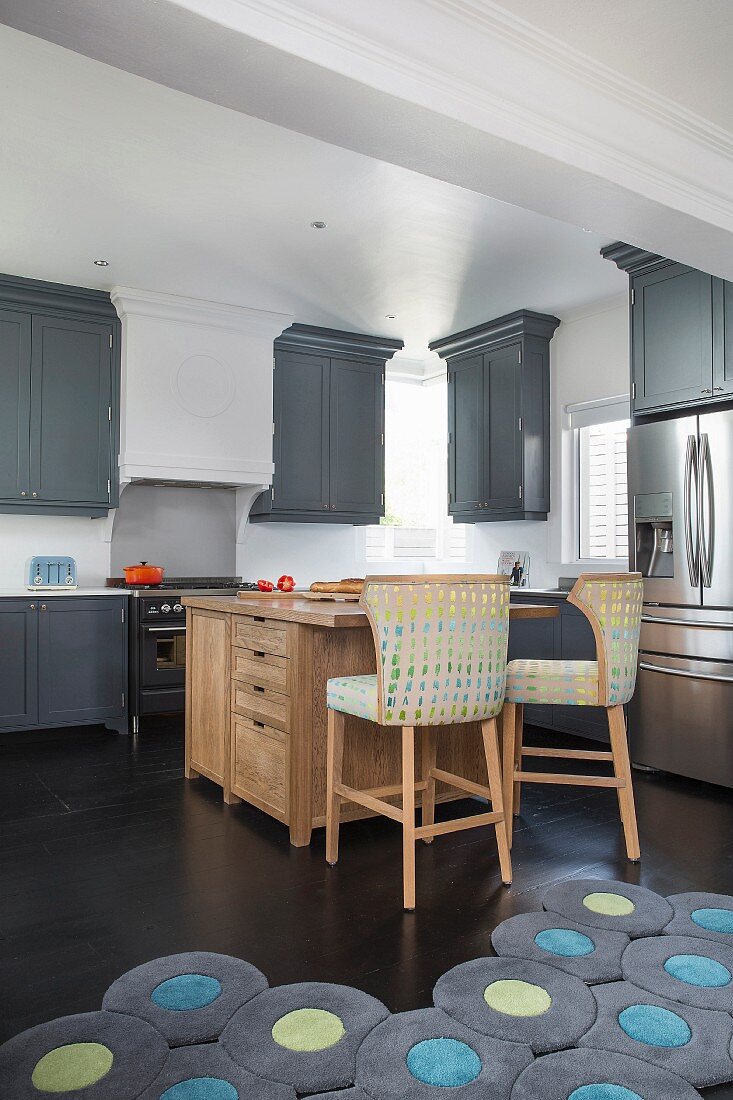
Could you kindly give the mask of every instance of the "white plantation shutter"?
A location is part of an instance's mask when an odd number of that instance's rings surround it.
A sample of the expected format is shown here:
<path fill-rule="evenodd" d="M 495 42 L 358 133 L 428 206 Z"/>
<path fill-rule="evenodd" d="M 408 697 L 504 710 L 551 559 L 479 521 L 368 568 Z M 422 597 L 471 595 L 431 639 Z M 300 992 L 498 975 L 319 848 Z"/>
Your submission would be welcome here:
<path fill-rule="evenodd" d="M 579 517 L 579 557 L 591 559 L 626 559 L 628 555 L 628 528 L 626 436 L 629 421 L 595 424 L 578 429 Z"/>

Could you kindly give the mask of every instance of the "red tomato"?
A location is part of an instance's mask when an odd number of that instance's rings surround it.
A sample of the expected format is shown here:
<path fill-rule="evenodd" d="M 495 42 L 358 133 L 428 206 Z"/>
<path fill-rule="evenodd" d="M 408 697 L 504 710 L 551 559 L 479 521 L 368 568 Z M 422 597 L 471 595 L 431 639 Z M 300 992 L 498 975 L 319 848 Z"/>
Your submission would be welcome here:
<path fill-rule="evenodd" d="M 277 582 L 277 588 L 284 592 L 289 592 L 294 590 L 295 584 L 293 577 L 289 575 L 282 575 Z"/>
<path fill-rule="evenodd" d="M 271 581 L 260 579 L 257 582 L 258 589 L 263 592 L 269 592 L 273 591 L 274 587 L 273 583 Z"/>

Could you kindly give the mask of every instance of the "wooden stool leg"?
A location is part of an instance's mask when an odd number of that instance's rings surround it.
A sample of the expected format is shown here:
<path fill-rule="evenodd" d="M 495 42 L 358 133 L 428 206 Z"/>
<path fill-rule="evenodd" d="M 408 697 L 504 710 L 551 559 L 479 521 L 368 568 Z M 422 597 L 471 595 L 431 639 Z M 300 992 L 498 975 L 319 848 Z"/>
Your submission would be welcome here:
<path fill-rule="evenodd" d="M 421 822 L 423 826 L 435 824 L 435 803 L 436 781 L 431 774 L 437 763 L 437 732 L 435 727 L 423 727 L 422 736 L 422 778 L 427 784 L 422 796 L 422 805 Z M 432 843 L 434 837 L 424 837 L 423 839 L 426 844 Z"/>
<path fill-rule="evenodd" d="M 619 804 L 628 858 L 631 862 L 637 862 L 640 858 L 640 849 L 632 781 L 632 777 L 623 707 L 619 705 L 607 709 L 615 777 L 625 781 L 625 786 L 618 789 Z"/>
<path fill-rule="evenodd" d="M 522 771 L 523 725 L 523 704 L 516 704 L 515 717 L 514 765 L 514 771 Z M 513 816 L 519 816 L 521 805 L 521 782 L 514 781 L 514 785 L 512 805 L 513 805 Z"/>
<path fill-rule="evenodd" d="M 327 789 L 326 812 L 326 860 L 331 865 L 335 865 L 338 859 L 338 850 L 340 819 L 341 797 L 334 792 L 334 785 L 342 783 L 342 773 L 345 718 L 343 713 L 329 709 L 327 731 Z"/>
<path fill-rule="evenodd" d="M 405 910 L 415 910 L 415 882 L 415 782 L 414 759 L 414 727 L 402 727 L 402 778 L 403 836 L 403 902 Z"/>
<path fill-rule="evenodd" d="M 508 842 L 510 849 L 512 845 L 513 823 L 513 811 L 515 756 L 516 719 L 516 704 L 505 702 L 502 713 L 503 741 L 503 782 L 504 792 L 503 803 L 505 814 L 505 823 Z"/>
<path fill-rule="evenodd" d="M 495 825 L 502 881 L 509 886 L 512 881 L 512 867 L 507 834 L 507 824 L 504 812 L 502 789 L 502 774 L 499 753 L 497 725 L 496 718 L 481 722 L 481 726 L 487 766 L 488 780 L 492 806 L 492 810 L 503 815 L 501 820 L 497 821 Z"/>

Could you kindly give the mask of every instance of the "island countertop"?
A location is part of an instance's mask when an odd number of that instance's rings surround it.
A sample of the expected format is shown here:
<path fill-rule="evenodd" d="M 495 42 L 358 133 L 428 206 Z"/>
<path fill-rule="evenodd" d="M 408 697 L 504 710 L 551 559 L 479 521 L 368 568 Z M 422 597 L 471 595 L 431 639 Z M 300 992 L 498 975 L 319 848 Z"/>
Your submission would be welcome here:
<path fill-rule="evenodd" d="M 361 628 L 367 625 L 366 614 L 357 602 L 317 600 L 290 595 L 250 593 L 243 597 L 193 595 L 182 598 L 182 603 L 187 607 L 238 615 L 253 616 L 262 616 L 268 619 L 327 628 Z M 550 604 L 510 604 L 510 619 L 556 618 L 559 614 L 558 606 L 557 602 Z"/>

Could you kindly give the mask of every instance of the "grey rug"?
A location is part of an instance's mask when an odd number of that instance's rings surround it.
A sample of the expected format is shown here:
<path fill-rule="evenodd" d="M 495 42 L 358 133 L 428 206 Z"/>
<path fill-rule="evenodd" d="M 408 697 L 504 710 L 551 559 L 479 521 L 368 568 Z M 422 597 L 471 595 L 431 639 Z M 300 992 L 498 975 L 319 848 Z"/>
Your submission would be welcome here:
<path fill-rule="evenodd" d="M 343 1088 L 353 1084 L 356 1052 L 365 1036 L 390 1014 L 388 1009 L 378 1000 L 357 989 L 342 985 L 308 982 L 268 989 L 239 1009 L 225 1028 L 221 1038 L 222 1045 L 235 1062 L 258 1076 L 292 1085 L 299 1092 L 314 1093 Z"/>
<path fill-rule="evenodd" d="M 168 1047 L 162 1035 L 143 1020 L 104 1011 L 66 1016 L 34 1027 L 13 1038 L 0 1047 L 0 1096 L 9 1100 L 37 1100 L 43 1095 L 73 1092 L 74 1100 L 136 1100 L 158 1075 L 168 1057 Z"/>
<path fill-rule="evenodd" d="M 597 1022 L 580 1041 L 578 1046 L 613 1051 L 647 1061 L 675 1073 L 698 1088 L 733 1081 L 733 1062 L 727 1053 L 733 1034 L 733 1019 L 725 1013 L 698 1009 L 659 997 L 624 981 L 592 987 L 598 1006 Z"/>
<path fill-rule="evenodd" d="M 691 1100 L 701 1097 L 699 1092 L 683 1079 L 665 1070 L 625 1056 L 605 1051 L 572 1050 L 554 1054 L 539 1059 L 522 1073 L 512 1091 L 511 1100 L 634 1100 Z M 621 1093 L 609 1091 L 609 1085 L 616 1090 L 628 1090 Z"/>
<path fill-rule="evenodd" d="M 665 934 L 704 938 L 733 945 L 733 896 L 706 892 L 688 892 L 669 896 L 668 900 L 673 910 L 673 916 L 664 930 Z"/>
<path fill-rule="evenodd" d="M 267 980 L 259 970 L 243 960 L 226 955 L 204 952 L 188 952 L 155 959 L 126 972 L 112 984 L 104 996 L 102 1005 L 105 1009 L 144 1019 L 155 1026 L 166 1038 L 171 1047 L 204 1042 L 216 1039 L 235 1011 L 256 994 L 267 988 Z"/>
<path fill-rule="evenodd" d="M 368 1035 L 357 1054 L 356 1083 L 374 1100 L 435 1100 L 440 1087 L 456 1100 L 509 1100 L 511 1089 L 520 1072 L 533 1061 L 530 1047 L 482 1036 L 463 1026 L 438 1009 L 425 1009 L 393 1015 Z"/>
<path fill-rule="evenodd" d="M 498 956 L 529 959 L 552 966 L 576 977 L 589 985 L 622 979 L 621 958 L 630 941 L 625 933 L 593 928 L 552 913 L 534 912 L 514 916 L 498 925 L 490 937 L 492 945 Z"/>
<path fill-rule="evenodd" d="M 481 958 L 459 965 L 442 976 L 435 985 L 433 996 L 434 1004 L 454 1019 L 478 1032 L 511 1042 L 525 1043 L 537 1054 L 571 1047 L 592 1026 L 596 1015 L 595 999 L 589 989 L 580 979 L 538 962 L 512 958 Z"/>
<path fill-rule="evenodd" d="M 638 986 L 658 995 L 690 1006 L 733 1013 L 733 948 L 691 937 L 663 936 L 633 941 L 623 955 L 623 977 Z"/>
<path fill-rule="evenodd" d="M 668 901 L 652 891 L 639 886 L 611 880 L 583 879 L 570 879 L 555 885 L 543 896 L 543 906 L 546 910 L 557 913 L 579 923 L 602 929 L 624 932 L 632 938 L 659 935 L 672 918 L 673 910 Z"/>
<path fill-rule="evenodd" d="M 218 1042 L 207 1044 L 181 1047 L 171 1050 L 159 1074 L 151 1086 L 140 1096 L 139 1100 L 208 1100 L 274 1100 L 297 1100 L 293 1087 L 278 1083 L 264 1081 L 238 1066 L 232 1061 Z"/>

